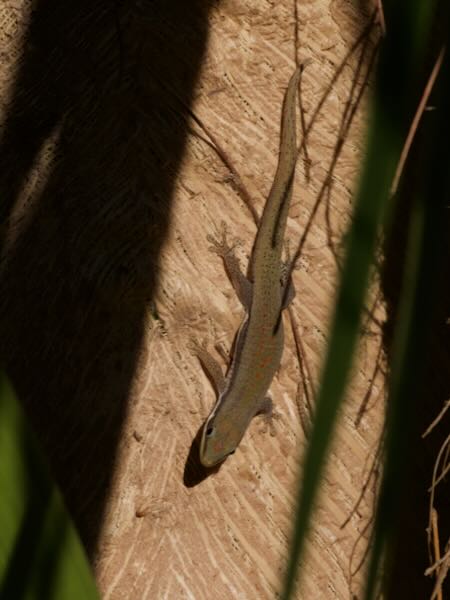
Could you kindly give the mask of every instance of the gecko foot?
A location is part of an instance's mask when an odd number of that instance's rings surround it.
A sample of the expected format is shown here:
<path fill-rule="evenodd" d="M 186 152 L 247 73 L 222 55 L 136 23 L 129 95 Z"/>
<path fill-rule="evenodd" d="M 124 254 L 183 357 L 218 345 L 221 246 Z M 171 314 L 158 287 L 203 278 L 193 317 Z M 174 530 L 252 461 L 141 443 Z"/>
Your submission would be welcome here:
<path fill-rule="evenodd" d="M 234 250 L 237 246 L 241 245 L 241 240 L 235 239 L 231 244 L 228 240 L 229 235 L 230 231 L 226 223 L 223 220 L 220 225 L 220 228 L 216 230 L 215 235 L 207 234 L 207 239 L 211 245 L 209 249 L 213 252 L 222 257 L 224 257 L 229 254 L 233 254 Z"/>
<path fill-rule="evenodd" d="M 187 344 L 187 348 L 190 352 L 192 355 L 197 356 L 203 351 L 207 351 L 207 345 L 206 340 L 202 340 L 201 342 L 196 338 L 195 337 L 191 337 L 188 342 Z"/>
<path fill-rule="evenodd" d="M 292 256 L 291 249 L 291 243 L 289 238 L 285 240 L 284 247 L 285 253 L 285 257 L 281 265 L 281 284 L 284 286 L 286 283 L 287 279 L 290 275 L 292 270 L 293 271 L 301 270 L 297 260 L 298 258 L 295 253 Z"/>
<path fill-rule="evenodd" d="M 274 423 L 275 420 L 281 420 L 281 414 L 273 408 L 273 404 L 270 397 L 266 397 L 261 403 L 259 410 L 257 414 L 261 416 L 263 420 L 263 426 L 260 431 L 264 434 L 266 434 L 268 429 L 273 438 L 276 434 Z"/>

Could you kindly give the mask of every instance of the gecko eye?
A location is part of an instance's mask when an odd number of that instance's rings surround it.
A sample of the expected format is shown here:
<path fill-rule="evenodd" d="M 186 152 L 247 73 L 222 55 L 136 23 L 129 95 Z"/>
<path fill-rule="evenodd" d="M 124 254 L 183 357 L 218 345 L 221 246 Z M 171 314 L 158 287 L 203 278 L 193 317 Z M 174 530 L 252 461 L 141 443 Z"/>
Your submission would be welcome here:
<path fill-rule="evenodd" d="M 207 428 L 206 433 L 206 437 L 210 437 L 212 436 L 214 431 L 214 427 L 211 426 Z"/>
<path fill-rule="evenodd" d="M 233 450 L 229 452 L 229 455 L 231 455 L 235 453 L 235 450 Z"/>

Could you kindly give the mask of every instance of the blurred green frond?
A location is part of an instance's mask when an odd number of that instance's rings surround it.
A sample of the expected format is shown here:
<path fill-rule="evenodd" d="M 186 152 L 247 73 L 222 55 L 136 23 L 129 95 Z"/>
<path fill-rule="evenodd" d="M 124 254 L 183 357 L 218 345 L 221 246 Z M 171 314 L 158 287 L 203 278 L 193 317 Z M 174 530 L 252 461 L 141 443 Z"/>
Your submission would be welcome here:
<path fill-rule="evenodd" d="M 29 428 L 11 387 L 4 374 L 0 374 L 0 595 L 0 599 L 11 600 L 95 600 L 99 598 L 88 563 L 79 539 L 56 486 L 51 479 L 36 442 Z"/>
<path fill-rule="evenodd" d="M 348 238 L 346 257 L 343 267 L 320 384 L 314 426 L 306 452 L 298 493 L 298 503 L 283 599 L 291 598 L 314 505 L 339 409 L 343 400 L 359 335 L 361 318 L 378 241 L 389 239 L 392 217 L 396 208 L 397 196 L 391 197 L 392 182 L 413 116 L 421 97 L 426 79 L 438 54 L 430 55 L 430 48 L 440 50 L 448 35 L 448 8 L 438 1 L 384 1 L 387 35 L 382 42 L 373 98 L 365 160 Z M 388 403 L 385 465 L 376 517 L 365 599 L 370 600 L 379 584 L 383 556 L 387 557 L 395 536 L 395 528 L 399 507 L 398 500 L 402 483 L 401 475 L 408 457 L 409 422 L 403 416 L 411 411 L 411 399 L 420 381 L 428 322 L 427 317 L 433 305 L 433 280 L 444 235 L 442 212 L 444 204 L 449 201 L 449 121 L 448 114 L 450 82 L 448 64 L 445 60 L 441 70 L 442 92 L 438 97 L 438 113 L 424 124 L 428 158 L 421 163 L 417 189 L 411 200 L 407 255 L 403 281 L 399 282 L 400 298 L 388 375 Z"/>

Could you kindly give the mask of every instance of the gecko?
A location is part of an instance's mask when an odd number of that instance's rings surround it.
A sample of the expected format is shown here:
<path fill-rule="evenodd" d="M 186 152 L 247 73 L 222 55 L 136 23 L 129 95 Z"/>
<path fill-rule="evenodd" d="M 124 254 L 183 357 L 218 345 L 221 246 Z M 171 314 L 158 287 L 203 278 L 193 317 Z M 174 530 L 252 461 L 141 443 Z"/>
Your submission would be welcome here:
<path fill-rule="evenodd" d="M 249 262 L 248 277 L 243 274 L 234 251 L 237 244 L 231 245 L 227 240 L 228 230 L 223 222 L 221 235 L 215 237 L 208 234 L 207 239 L 212 245 L 210 249 L 223 259 L 226 270 L 239 299 L 245 310 L 245 315 L 235 338 L 233 357 L 225 378 L 219 363 L 208 352 L 205 344 L 192 340 L 192 348 L 216 388 L 217 400 L 202 429 L 200 448 L 200 461 L 204 467 L 212 467 L 220 463 L 236 450 L 254 416 L 262 414 L 268 421 L 274 416 L 272 400 L 267 393 L 273 378 L 280 365 L 284 342 L 282 312 L 294 298 L 295 291 L 290 277 L 283 276 L 282 250 L 297 158 L 296 135 L 296 99 L 301 67 L 297 67 L 288 84 L 283 103 L 278 164 L 271 189 L 262 213 Z"/>

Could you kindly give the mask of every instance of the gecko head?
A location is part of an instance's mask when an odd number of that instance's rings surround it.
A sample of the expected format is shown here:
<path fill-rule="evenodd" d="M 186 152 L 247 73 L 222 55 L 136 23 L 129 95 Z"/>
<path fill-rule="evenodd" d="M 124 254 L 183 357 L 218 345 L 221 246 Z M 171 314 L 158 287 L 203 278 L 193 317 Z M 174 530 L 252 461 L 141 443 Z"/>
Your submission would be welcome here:
<path fill-rule="evenodd" d="M 213 467 L 226 459 L 231 454 L 233 454 L 242 436 L 237 436 L 235 428 L 230 427 L 230 421 L 226 419 L 220 418 L 218 414 L 207 419 L 203 428 L 200 449 L 200 461 L 203 466 L 207 468 Z"/>

